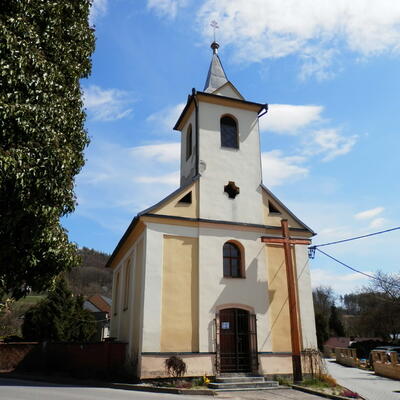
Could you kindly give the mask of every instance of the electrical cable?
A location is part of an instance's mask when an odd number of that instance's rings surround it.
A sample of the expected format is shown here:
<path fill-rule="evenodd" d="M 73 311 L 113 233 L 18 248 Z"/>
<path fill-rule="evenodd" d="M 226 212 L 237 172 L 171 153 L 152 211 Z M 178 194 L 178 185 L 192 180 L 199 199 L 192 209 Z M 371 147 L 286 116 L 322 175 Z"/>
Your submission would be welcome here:
<path fill-rule="evenodd" d="M 400 230 L 400 226 L 393 228 L 368 234 L 350 238 L 331 242 L 309 246 L 310 249 L 316 249 L 319 247 L 327 246 L 342 243 L 360 239 L 377 235 L 397 230 Z"/>
<path fill-rule="evenodd" d="M 323 254 L 329 258 L 340 264 L 345 267 L 355 272 L 363 275 L 367 277 L 378 281 L 387 284 L 394 286 L 400 289 L 400 286 L 395 284 L 396 283 L 386 281 L 382 279 L 359 270 L 343 262 L 323 251 L 318 248 L 316 248 L 317 251 Z"/>

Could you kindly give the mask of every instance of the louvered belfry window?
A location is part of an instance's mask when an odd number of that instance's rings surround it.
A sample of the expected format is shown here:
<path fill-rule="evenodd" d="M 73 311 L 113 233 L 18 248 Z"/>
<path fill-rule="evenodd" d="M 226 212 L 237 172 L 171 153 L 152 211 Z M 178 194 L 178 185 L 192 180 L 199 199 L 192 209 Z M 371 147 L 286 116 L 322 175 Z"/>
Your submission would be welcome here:
<path fill-rule="evenodd" d="M 238 134 L 237 123 L 233 118 L 228 116 L 223 116 L 220 121 L 221 139 L 221 146 L 224 147 L 238 149 L 239 147 Z"/>

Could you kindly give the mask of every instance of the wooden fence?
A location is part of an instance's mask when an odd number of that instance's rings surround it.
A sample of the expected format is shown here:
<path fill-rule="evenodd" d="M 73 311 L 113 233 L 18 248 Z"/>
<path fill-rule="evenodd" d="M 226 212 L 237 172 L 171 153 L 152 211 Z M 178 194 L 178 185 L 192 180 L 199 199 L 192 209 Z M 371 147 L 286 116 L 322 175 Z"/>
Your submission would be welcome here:
<path fill-rule="evenodd" d="M 356 349 L 352 348 L 335 348 L 335 352 L 336 360 L 340 364 L 352 367 L 358 367 L 359 365 L 359 359 L 357 358 Z"/>
<path fill-rule="evenodd" d="M 400 380 L 400 366 L 397 352 L 388 352 L 384 350 L 373 350 L 372 353 L 373 366 L 376 374 L 390 378 Z"/>

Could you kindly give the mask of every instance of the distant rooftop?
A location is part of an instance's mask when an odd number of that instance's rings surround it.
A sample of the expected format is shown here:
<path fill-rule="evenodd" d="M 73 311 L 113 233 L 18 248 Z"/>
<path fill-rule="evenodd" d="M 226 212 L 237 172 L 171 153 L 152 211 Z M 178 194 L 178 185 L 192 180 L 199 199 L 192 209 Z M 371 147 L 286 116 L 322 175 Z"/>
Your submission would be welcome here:
<path fill-rule="evenodd" d="M 85 308 L 93 312 L 103 312 L 110 313 L 111 309 L 111 299 L 105 296 L 104 296 L 97 294 L 88 298 L 85 302 Z"/>

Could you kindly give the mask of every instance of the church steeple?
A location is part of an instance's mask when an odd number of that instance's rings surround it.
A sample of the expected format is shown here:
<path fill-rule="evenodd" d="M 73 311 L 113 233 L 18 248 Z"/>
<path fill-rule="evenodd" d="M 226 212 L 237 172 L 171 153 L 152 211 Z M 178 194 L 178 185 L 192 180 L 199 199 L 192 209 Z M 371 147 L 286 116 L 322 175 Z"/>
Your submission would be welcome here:
<path fill-rule="evenodd" d="M 204 92 L 209 93 L 213 92 L 228 82 L 226 75 L 221 62 L 219 58 L 218 53 L 219 44 L 214 41 L 211 45 L 211 47 L 213 50 L 213 54 L 205 85 Z"/>

